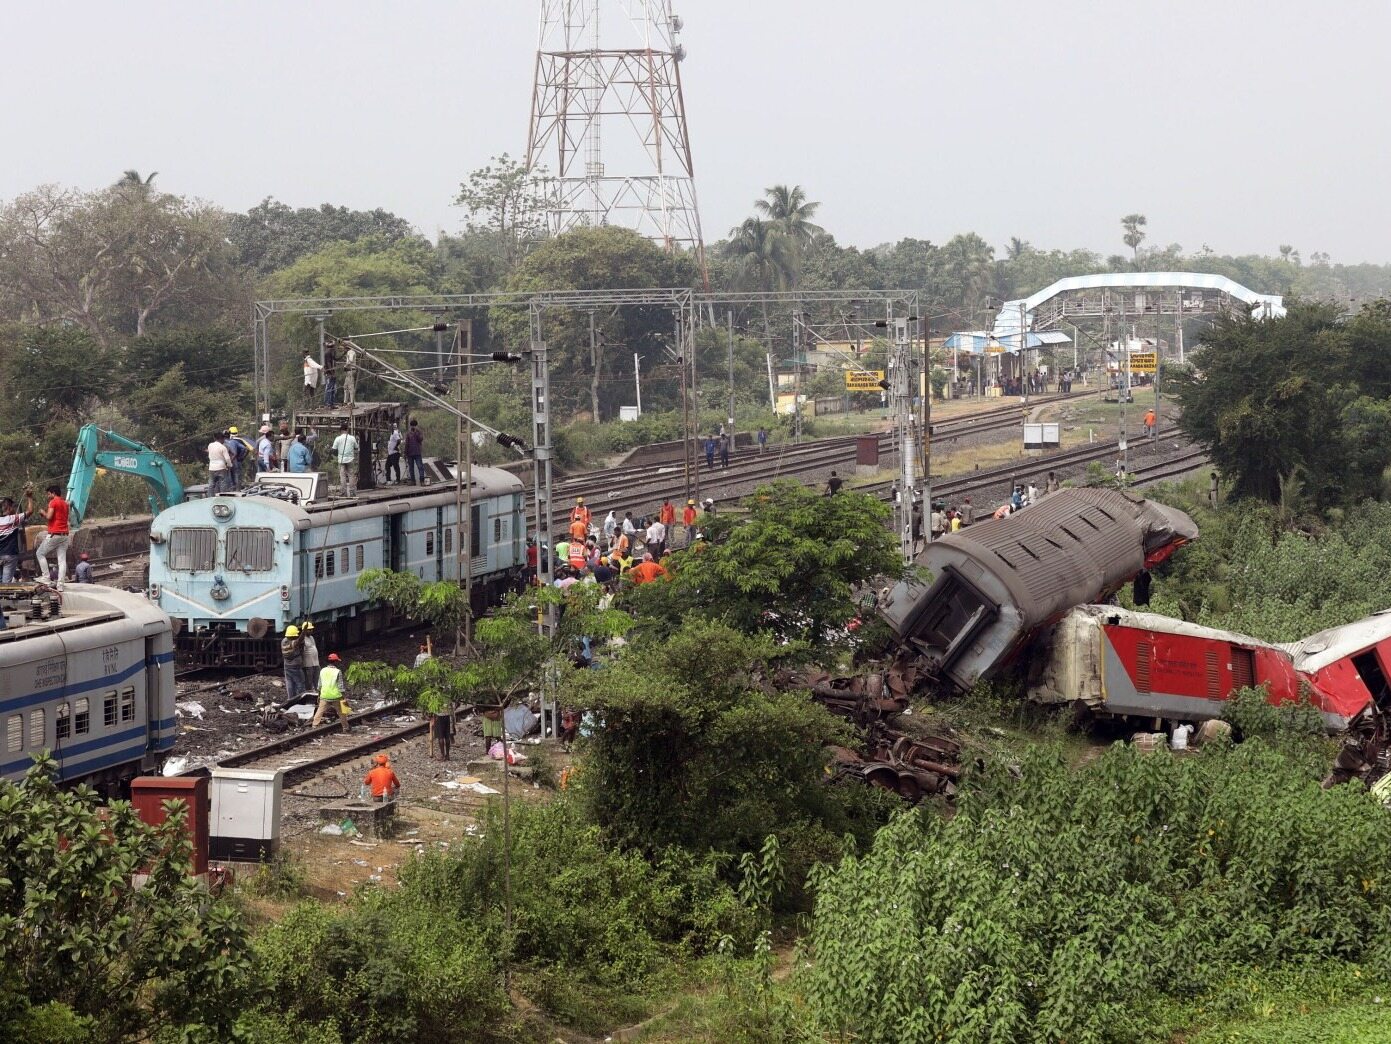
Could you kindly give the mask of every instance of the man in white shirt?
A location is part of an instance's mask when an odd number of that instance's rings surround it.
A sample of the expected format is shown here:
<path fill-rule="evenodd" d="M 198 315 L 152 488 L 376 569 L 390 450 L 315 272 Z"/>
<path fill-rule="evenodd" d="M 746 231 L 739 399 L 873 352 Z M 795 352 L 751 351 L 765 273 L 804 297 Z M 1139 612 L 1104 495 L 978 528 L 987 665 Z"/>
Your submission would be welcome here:
<path fill-rule="evenodd" d="M 344 496 L 351 497 L 356 496 L 359 444 L 357 438 L 350 433 L 348 423 L 343 421 L 340 425 L 340 433 L 333 442 L 332 449 L 339 466 L 340 485 Z"/>
<path fill-rule="evenodd" d="M 357 370 L 357 350 L 354 344 L 348 341 L 348 346 L 343 358 L 344 384 L 345 395 L 343 401 L 350 406 L 355 403 L 355 386 Z"/>
<path fill-rule="evenodd" d="M 603 523 L 603 533 L 606 542 L 606 546 L 611 545 L 618 526 L 618 522 L 615 510 L 611 510 L 606 517 Z"/>
<path fill-rule="evenodd" d="M 257 449 L 258 472 L 271 472 L 275 449 L 274 444 L 271 438 L 269 425 L 264 425 L 260 428 Z"/>
<path fill-rule="evenodd" d="M 399 429 L 399 424 L 394 424 L 392 432 L 388 439 L 387 446 L 387 455 L 385 469 L 385 481 L 390 485 L 393 481 L 399 484 L 401 480 L 400 461 L 403 437 Z"/>
<path fill-rule="evenodd" d="M 303 360 L 303 373 L 304 393 L 306 402 L 310 403 L 314 402 L 320 374 L 322 367 L 318 361 L 313 358 L 312 353 L 307 351 Z"/>
<path fill-rule="evenodd" d="M 652 555 L 654 560 L 661 558 L 665 550 L 666 534 L 666 527 L 659 519 L 653 521 L 648 527 L 645 533 L 645 545 L 647 552 Z"/>
<path fill-rule="evenodd" d="M 224 441 L 229 435 L 224 432 L 214 437 L 207 447 L 209 478 L 209 494 L 214 495 L 231 490 L 232 457 Z"/>

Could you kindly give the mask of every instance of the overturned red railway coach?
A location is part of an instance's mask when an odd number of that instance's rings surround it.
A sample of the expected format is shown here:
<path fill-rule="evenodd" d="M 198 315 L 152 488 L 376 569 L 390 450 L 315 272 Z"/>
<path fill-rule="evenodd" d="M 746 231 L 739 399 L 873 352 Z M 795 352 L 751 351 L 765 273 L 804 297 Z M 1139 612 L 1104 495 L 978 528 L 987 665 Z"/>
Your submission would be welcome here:
<path fill-rule="evenodd" d="M 1377 692 L 1386 693 L 1391 669 L 1391 613 L 1381 614 L 1285 646 L 1164 616 L 1103 605 L 1087 605 L 1074 608 L 1039 638 L 1028 678 L 1028 697 L 1040 702 L 1078 702 L 1097 714 L 1194 721 L 1223 717 L 1227 700 L 1241 687 L 1264 687 L 1270 703 L 1277 705 L 1306 697 L 1318 708 L 1330 730 L 1339 731 L 1368 706 Z"/>

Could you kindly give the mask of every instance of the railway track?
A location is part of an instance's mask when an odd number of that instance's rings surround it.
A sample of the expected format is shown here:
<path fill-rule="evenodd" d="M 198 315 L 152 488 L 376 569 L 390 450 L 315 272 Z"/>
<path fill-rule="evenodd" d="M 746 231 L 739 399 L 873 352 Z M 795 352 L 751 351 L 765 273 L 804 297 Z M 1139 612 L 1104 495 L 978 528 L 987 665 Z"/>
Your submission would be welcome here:
<path fill-rule="evenodd" d="M 214 765 L 188 769 L 183 775 L 207 775 L 211 767 L 265 770 L 283 769 L 283 781 L 287 785 L 303 781 L 340 764 L 351 761 L 427 732 L 428 720 L 402 700 L 349 715 L 350 731 L 344 732 L 338 722 L 305 728 L 272 741 L 223 758 Z"/>

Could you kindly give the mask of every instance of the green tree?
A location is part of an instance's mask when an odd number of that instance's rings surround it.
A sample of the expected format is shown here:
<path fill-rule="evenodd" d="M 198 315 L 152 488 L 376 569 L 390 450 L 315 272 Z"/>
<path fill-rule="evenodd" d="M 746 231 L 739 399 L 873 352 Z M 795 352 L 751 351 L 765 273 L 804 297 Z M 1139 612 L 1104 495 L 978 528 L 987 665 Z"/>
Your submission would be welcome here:
<path fill-rule="evenodd" d="M 1146 237 L 1146 233 L 1141 229 L 1148 223 L 1145 215 L 1137 213 L 1132 213 L 1121 218 L 1121 223 L 1124 229 L 1123 242 L 1132 249 L 1134 257 L 1138 260 L 1138 250 L 1140 245 Z"/>
<path fill-rule="evenodd" d="M 769 834 L 778 835 L 797 880 L 813 862 L 838 849 L 840 835 L 855 826 L 856 796 L 824 785 L 825 744 L 847 742 L 846 727 L 802 692 L 777 691 L 762 683 L 788 649 L 768 636 L 750 637 L 716 621 L 689 619 L 666 638 L 637 643 L 602 671 L 575 671 L 563 687 L 567 703 L 589 709 L 602 724 L 586 745 L 581 777 L 585 797 L 600 828 L 619 845 L 655 854 L 672 845 L 696 852 L 755 852 Z"/>
<path fill-rule="evenodd" d="M 545 311 L 543 334 L 549 346 L 552 397 L 561 408 L 575 409 L 586 402 L 594 420 L 613 415 L 619 402 L 628 402 L 629 382 L 609 380 L 610 360 L 616 349 L 626 360 L 639 353 L 647 373 L 670 362 L 664 350 L 673 337 L 674 317 L 668 309 L 655 306 L 615 306 L 586 311 L 559 309 Z M 507 288 L 513 291 L 621 289 L 635 287 L 691 287 L 696 276 L 689 257 L 669 254 L 633 230 L 610 226 L 576 229 L 543 242 L 530 252 L 509 278 Z M 527 312 L 514 308 L 494 308 L 489 323 L 511 344 L 525 344 L 529 340 Z"/>
<path fill-rule="evenodd" d="M 792 282 L 795 271 L 795 261 L 792 246 L 780 228 L 774 223 L 751 217 L 732 230 L 730 239 L 722 250 L 732 263 L 735 284 L 739 289 L 761 291 L 765 293 L 786 288 Z M 760 302 L 765 337 L 771 342 L 772 334 L 766 299 Z"/>
<path fill-rule="evenodd" d="M 191 848 L 184 829 L 183 804 L 169 805 L 170 817 L 158 828 L 143 824 L 126 801 L 101 806 L 91 789 L 61 790 L 53 783 L 50 761 L 41 760 L 20 783 L 0 782 L 0 1022 L 9 1040 L 40 1039 L 24 1033 L 36 1020 L 69 1012 L 74 1033 L 79 1025 L 90 1034 L 70 1040 L 147 1041 L 157 1033 L 176 1030 L 224 1040 L 242 1003 L 250 969 L 247 940 L 239 917 L 227 903 L 213 900 L 189 874 Z M 133 875 L 146 873 L 145 883 L 136 886 Z"/>
<path fill-rule="evenodd" d="M 878 578 L 898 576 L 903 570 L 896 543 L 887 526 L 889 508 L 871 496 L 847 491 L 828 497 L 795 481 L 782 480 L 760 488 L 749 498 L 746 518 L 718 515 L 705 520 L 706 541 L 678 555 L 674 575 L 669 583 L 641 585 L 630 592 L 625 603 L 635 615 L 671 628 L 690 615 L 722 620 L 744 634 L 770 633 L 785 641 L 806 641 L 814 655 L 832 655 L 849 640 L 839 629 L 856 614 L 856 593 L 862 586 Z"/>
<path fill-rule="evenodd" d="M 528 170 L 524 164 L 513 160 L 505 153 L 491 159 L 487 165 L 472 172 L 461 185 L 454 203 L 467 211 L 467 231 L 487 233 L 497 243 L 509 269 L 518 261 L 525 246 L 544 238 L 547 230 L 547 209 L 552 201 L 553 189 L 544 167 Z"/>
<path fill-rule="evenodd" d="M 227 220 L 227 235 L 241 264 L 260 277 L 264 277 L 336 242 L 353 242 L 374 236 L 381 242 L 390 243 L 414 237 L 415 233 L 408 221 L 381 208 L 361 211 L 326 203 L 316 207 L 293 208 L 268 196 L 245 213 L 229 214 Z"/>
<path fill-rule="evenodd" d="M 1298 472 L 1316 503 L 1337 503 L 1380 494 L 1382 470 L 1391 462 L 1391 450 L 1379 436 L 1391 397 L 1391 377 L 1371 361 L 1391 349 L 1391 307 L 1380 301 L 1363 309 L 1352 321 L 1343 323 L 1335 306 L 1295 303 L 1281 319 L 1224 318 L 1216 322 L 1193 357 L 1194 371 L 1175 375 L 1170 384 L 1182 409 L 1181 424 L 1232 480 L 1235 492 L 1278 503 L 1282 482 Z"/>
<path fill-rule="evenodd" d="M 811 242 L 818 236 L 824 234 L 824 230 L 812 221 L 820 204 L 807 199 L 805 191 L 800 185 L 792 186 L 778 184 L 765 190 L 764 198 L 757 200 L 754 205 L 757 214 L 776 228 L 790 247 L 791 268 L 789 274 L 789 283 L 795 286 L 799 280 L 802 256 Z"/>

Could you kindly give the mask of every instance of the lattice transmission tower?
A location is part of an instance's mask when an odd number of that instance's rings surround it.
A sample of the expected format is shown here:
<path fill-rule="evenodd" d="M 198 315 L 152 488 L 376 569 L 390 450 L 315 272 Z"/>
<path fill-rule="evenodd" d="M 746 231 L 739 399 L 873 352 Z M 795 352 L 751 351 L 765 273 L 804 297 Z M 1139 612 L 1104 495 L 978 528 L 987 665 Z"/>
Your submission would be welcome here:
<path fill-rule="evenodd" d="M 556 234 L 578 226 L 624 225 L 670 249 L 690 249 L 704 271 L 703 243 L 697 203 L 691 147 L 679 69 L 686 52 L 678 40 L 682 20 L 672 13 L 670 0 L 542 0 L 527 154 L 528 170 L 545 166 L 554 180 L 548 211 L 549 228 Z"/>

